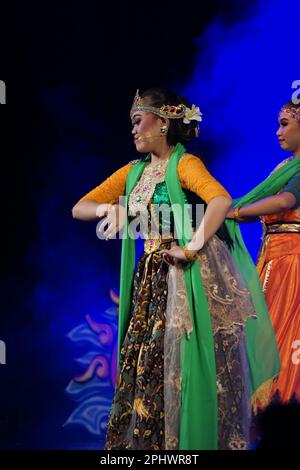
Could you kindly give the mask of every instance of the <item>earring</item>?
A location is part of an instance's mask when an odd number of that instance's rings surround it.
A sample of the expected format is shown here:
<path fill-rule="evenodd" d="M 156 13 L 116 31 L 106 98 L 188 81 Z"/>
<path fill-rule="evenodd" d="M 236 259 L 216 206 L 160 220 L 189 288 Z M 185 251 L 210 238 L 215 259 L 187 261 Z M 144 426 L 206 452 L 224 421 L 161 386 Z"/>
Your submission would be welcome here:
<path fill-rule="evenodd" d="M 164 126 L 161 126 L 160 129 L 160 133 L 161 135 L 165 135 L 167 132 L 168 128 L 165 124 Z"/>

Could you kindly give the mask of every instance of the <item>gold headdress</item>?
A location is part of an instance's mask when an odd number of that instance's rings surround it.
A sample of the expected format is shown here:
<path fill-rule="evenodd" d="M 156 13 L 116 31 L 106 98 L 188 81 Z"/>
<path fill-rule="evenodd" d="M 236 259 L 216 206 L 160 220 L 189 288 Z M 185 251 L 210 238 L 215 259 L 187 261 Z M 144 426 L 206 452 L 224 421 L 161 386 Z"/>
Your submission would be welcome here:
<path fill-rule="evenodd" d="M 191 109 L 183 104 L 175 105 L 170 105 L 166 104 L 158 108 L 152 106 L 146 105 L 143 99 L 139 94 L 139 90 L 137 90 L 135 95 L 130 113 L 131 116 L 134 113 L 139 110 L 147 112 L 151 112 L 159 116 L 171 119 L 179 119 L 183 118 L 183 122 L 187 125 L 192 120 L 202 121 L 202 114 L 199 108 L 194 105 L 193 104 Z"/>
<path fill-rule="evenodd" d="M 280 109 L 279 115 L 279 117 L 281 113 L 284 112 L 288 114 L 290 118 L 294 119 L 300 122 L 300 107 L 293 107 L 291 104 L 291 107 L 289 104 L 285 105 Z"/>

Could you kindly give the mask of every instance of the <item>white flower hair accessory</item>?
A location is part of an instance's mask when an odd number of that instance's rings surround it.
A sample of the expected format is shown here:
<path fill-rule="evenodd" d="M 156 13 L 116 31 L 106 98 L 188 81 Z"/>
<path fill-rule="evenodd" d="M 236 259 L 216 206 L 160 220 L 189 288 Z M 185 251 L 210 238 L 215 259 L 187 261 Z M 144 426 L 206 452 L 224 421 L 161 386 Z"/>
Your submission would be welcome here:
<path fill-rule="evenodd" d="M 193 104 L 192 107 L 192 108 L 185 107 L 185 114 L 183 119 L 183 123 L 188 124 L 193 120 L 200 122 L 202 121 L 202 114 L 199 107 L 198 107 Z"/>

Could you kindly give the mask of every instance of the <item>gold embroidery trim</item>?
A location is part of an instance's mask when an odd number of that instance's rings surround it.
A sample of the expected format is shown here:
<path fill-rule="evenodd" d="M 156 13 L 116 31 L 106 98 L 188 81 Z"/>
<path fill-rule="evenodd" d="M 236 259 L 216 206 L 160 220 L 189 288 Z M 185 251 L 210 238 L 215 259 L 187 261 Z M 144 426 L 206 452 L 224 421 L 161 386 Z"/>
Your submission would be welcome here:
<path fill-rule="evenodd" d="M 266 292 L 270 276 L 272 263 L 272 260 L 270 260 L 267 265 L 267 267 L 265 275 L 262 289 L 265 294 Z"/>
<path fill-rule="evenodd" d="M 296 233 L 300 233 L 300 224 L 288 223 L 284 223 L 280 224 L 273 224 L 266 227 L 266 234 L 277 233 L 285 232 Z"/>
<path fill-rule="evenodd" d="M 278 376 L 275 376 L 265 382 L 259 387 L 258 388 L 251 397 L 251 404 L 253 412 L 256 414 L 259 408 L 260 409 L 265 407 L 269 404 L 271 397 L 271 392 L 274 384 Z"/>

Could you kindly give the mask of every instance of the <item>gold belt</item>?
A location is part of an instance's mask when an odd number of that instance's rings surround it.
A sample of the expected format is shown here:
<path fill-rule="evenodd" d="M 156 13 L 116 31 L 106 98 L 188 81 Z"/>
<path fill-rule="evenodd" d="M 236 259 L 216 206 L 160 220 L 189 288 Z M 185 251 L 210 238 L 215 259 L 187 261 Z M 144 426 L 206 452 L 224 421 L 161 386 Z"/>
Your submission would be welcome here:
<path fill-rule="evenodd" d="M 159 250 L 161 246 L 169 242 L 170 242 L 174 241 L 174 237 L 167 238 L 163 238 L 159 237 L 159 238 L 150 239 L 146 239 L 144 242 L 144 250 L 146 254 L 149 254 Z"/>
<path fill-rule="evenodd" d="M 300 223 L 281 223 L 277 224 L 273 224 L 267 225 L 266 230 L 266 234 L 283 233 L 300 233 Z"/>

